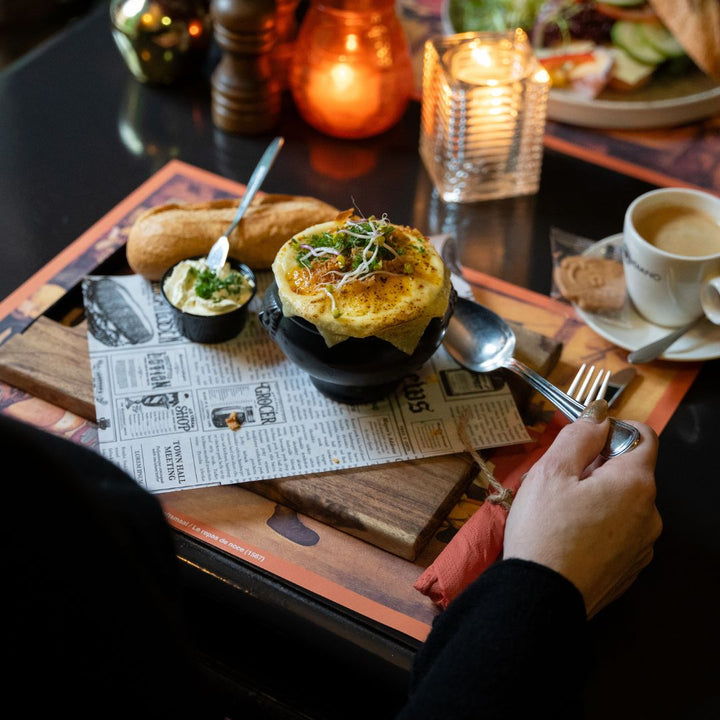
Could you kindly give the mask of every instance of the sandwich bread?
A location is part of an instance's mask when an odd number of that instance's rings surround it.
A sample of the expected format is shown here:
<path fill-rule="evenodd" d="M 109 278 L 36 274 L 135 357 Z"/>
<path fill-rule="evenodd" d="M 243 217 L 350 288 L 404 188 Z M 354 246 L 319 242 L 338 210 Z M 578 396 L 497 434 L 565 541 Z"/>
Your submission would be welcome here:
<path fill-rule="evenodd" d="M 720 2 L 716 0 L 648 0 L 650 4 L 661 21 L 671 32 L 697 66 L 715 80 L 720 81 Z"/>

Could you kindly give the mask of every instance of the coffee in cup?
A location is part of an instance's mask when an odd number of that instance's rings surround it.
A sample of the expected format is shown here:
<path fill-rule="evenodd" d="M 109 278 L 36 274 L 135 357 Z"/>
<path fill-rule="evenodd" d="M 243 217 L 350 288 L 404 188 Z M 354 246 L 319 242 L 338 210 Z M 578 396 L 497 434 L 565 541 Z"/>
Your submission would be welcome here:
<path fill-rule="evenodd" d="M 712 216 L 700 209 L 678 205 L 667 205 L 669 206 L 651 209 L 643 215 L 638 214 L 634 222 L 636 230 L 642 238 L 659 249 L 672 254 L 690 257 L 701 257 L 720 253 L 720 225 Z"/>
<path fill-rule="evenodd" d="M 630 204 L 625 215 L 623 234 L 623 261 L 628 294 L 638 312 L 654 324 L 670 327 L 682 326 L 705 313 L 712 322 L 720 323 L 720 305 L 717 288 L 720 283 L 720 198 L 707 192 L 682 188 L 662 188 L 641 195 Z"/>

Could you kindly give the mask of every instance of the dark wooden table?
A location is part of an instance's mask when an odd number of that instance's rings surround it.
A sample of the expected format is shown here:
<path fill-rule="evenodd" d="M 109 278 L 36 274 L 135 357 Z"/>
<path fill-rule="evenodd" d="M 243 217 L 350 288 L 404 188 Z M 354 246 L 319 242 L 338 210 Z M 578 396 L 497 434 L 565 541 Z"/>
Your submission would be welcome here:
<path fill-rule="evenodd" d="M 0 74 L 0 215 L 2 222 L 0 297 L 6 297 L 173 157 L 243 183 L 271 136 L 233 136 L 212 127 L 208 75 L 214 59 L 211 53 L 204 80 L 188 87 L 154 88 L 140 85 L 131 76 L 111 39 L 106 8 L 102 7 Z M 716 435 L 720 417 L 719 362 L 707 362 L 663 433 L 658 466 L 658 504 L 666 524 L 653 562 L 626 595 L 589 624 L 596 655 L 587 689 L 589 719 L 663 719 L 720 717 L 720 637 L 717 607 L 720 600 L 720 484 Z M 209 668 L 225 682 L 239 709 L 249 702 L 267 718 L 390 718 L 402 703 L 417 642 L 177 532 L 177 554 L 182 562 L 188 610 Z M 548 148 L 545 155 L 541 188 L 536 196 L 462 206 L 446 206 L 436 198 L 418 155 L 419 105 L 413 102 L 399 125 L 380 137 L 354 142 L 327 138 L 303 124 L 288 98 L 278 131 L 287 142 L 263 188 L 267 192 L 313 195 L 343 208 L 355 204 L 367 213 L 387 212 L 394 221 L 415 225 L 427 233 L 452 232 L 457 237 L 463 264 L 546 294 L 551 288 L 550 228 L 556 226 L 597 240 L 618 232 L 629 200 L 653 186 L 644 181 Z"/>

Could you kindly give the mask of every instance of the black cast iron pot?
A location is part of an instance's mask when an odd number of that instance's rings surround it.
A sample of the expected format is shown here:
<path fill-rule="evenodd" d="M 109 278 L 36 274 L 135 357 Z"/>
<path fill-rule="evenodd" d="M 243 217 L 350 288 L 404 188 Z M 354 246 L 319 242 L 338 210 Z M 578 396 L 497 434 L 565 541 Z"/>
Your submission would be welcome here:
<path fill-rule="evenodd" d="M 308 374 L 315 387 L 326 396 L 336 401 L 351 404 L 374 402 L 388 396 L 399 384 L 404 377 L 420 368 L 435 352 L 441 344 L 455 304 L 456 294 L 452 288 L 448 308 L 443 318 L 432 318 L 414 351 L 410 356 L 386 341 L 376 337 L 362 338 L 349 338 L 329 348 L 314 325 L 299 317 L 287 317 L 283 314 L 276 283 L 273 282 L 265 292 L 259 318 L 262 325 L 288 358 Z"/>

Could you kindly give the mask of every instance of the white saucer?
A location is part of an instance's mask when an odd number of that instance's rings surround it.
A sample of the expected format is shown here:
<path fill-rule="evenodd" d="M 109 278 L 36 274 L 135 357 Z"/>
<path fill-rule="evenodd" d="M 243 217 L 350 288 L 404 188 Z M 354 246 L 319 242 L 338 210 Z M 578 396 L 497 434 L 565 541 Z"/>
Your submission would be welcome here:
<path fill-rule="evenodd" d="M 661 327 L 651 323 L 639 315 L 633 308 L 629 309 L 627 320 L 621 325 L 599 315 L 587 312 L 573 304 L 574 309 L 580 318 L 600 336 L 629 351 L 635 350 L 672 332 L 672 328 Z M 720 358 L 720 326 L 705 320 L 679 339 L 659 359 L 675 361 L 702 361 Z M 601 240 L 587 249 L 584 254 L 590 256 L 601 256 L 606 246 L 612 244 L 621 245 L 623 235 L 620 233 Z"/>

